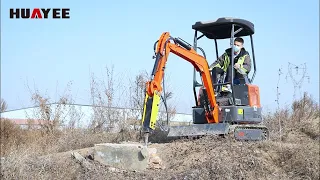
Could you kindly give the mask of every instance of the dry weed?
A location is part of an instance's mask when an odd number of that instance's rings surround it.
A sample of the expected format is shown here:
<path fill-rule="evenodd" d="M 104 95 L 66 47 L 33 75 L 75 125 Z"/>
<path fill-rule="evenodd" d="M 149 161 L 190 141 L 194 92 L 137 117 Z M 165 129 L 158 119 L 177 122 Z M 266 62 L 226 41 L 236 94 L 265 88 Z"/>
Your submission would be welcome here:
<path fill-rule="evenodd" d="M 291 109 L 286 107 L 281 109 L 273 114 L 264 117 L 265 123 L 269 128 L 271 133 L 271 140 L 277 140 L 281 138 L 282 141 L 289 142 L 298 142 L 301 138 L 306 136 L 312 139 L 319 139 L 320 131 L 320 123 L 319 118 L 320 112 L 319 105 L 316 101 L 311 98 L 312 97 L 305 92 L 302 99 L 293 102 Z M 281 122 L 281 126 L 279 125 L 279 121 Z M 301 140 L 304 141 L 304 139 Z"/>

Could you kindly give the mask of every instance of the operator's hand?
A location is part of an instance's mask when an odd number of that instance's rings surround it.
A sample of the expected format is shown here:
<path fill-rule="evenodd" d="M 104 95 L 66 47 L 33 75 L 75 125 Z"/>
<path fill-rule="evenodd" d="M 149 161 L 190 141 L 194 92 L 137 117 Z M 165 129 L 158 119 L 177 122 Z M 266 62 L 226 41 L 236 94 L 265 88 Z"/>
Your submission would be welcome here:
<path fill-rule="evenodd" d="M 237 62 L 234 66 L 235 69 L 239 69 L 240 67 L 240 66 Z"/>

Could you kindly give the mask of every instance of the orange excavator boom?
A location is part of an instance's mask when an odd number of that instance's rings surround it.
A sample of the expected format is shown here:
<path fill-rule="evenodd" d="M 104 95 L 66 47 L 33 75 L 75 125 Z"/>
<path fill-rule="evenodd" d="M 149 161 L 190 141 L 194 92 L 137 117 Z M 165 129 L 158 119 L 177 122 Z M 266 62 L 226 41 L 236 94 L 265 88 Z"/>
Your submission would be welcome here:
<path fill-rule="evenodd" d="M 143 113 L 142 122 L 145 133 L 155 129 L 156 120 L 158 112 L 158 107 L 160 100 L 160 95 L 162 92 L 163 88 L 161 84 L 163 80 L 165 67 L 168 59 L 169 54 L 172 53 L 191 63 L 199 74 L 201 76 L 206 93 L 208 101 L 205 108 L 206 119 L 208 123 L 218 123 L 219 121 L 218 112 L 219 108 L 215 98 L 214 90 L 212 84 L 211 75 L 209 70 L 209 66 L 206 59 L 202 56 L 197 53 L 192 47 L 179 38 L 175 38 L 171 37 L 169 32 L 164 32 L 160 37 L 157 42 L 157 46 L 155 49 L 155 62 L 153 70 L 151 79 L 146 84 L 146 94 Z"/>

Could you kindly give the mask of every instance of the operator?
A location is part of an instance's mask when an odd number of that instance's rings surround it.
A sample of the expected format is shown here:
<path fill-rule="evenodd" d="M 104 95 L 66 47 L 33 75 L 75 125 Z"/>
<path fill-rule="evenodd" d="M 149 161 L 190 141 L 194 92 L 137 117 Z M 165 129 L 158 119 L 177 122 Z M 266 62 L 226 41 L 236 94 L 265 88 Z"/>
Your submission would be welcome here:
<path fill-rule="evenodd" d="M 237 37 L 234 41 L 234 63 L 233 67 L 237 70 L 235 71 L 234 72 L 234 76 L 238 78 L 240 78 L 244 76 L 240 73 L 237 71 L 241 71 L 247 74 L 250 72 L 251 68 L 251 60 L 249 54 L 245 49 L 243 46 L 244 42 L 243 38 Z M 217 76 L 218 74 L 223 75 L 224 72 L 226 72 L 226 78 L 227 82 L 231 83 L 231 71 L 232 66 L 230 65 L 232 48 L 229 48 L 225 50 L 225 52 L 216 61 L 209 66 L 209 69 L 212 70 L 212 80 L 214 84 L 217 83 Z"/>

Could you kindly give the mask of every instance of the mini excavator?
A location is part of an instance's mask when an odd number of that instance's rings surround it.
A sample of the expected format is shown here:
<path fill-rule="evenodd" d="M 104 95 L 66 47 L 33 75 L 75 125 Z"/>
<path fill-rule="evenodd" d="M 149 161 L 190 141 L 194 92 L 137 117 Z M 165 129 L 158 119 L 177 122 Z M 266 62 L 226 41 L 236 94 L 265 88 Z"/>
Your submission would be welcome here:
<path fill-rule="evenodd" d="M 193 77 L 193 89 L 195 101 L 195 105 L 192 109 L 193 123 L 190 125 L 168 126 L 166 138 L 199 137 L 209 135 L 215 135 L 230 136 L 238 140 L 255 140 L 253 141 L 269 139 L 269 132 L 267 127 L 262 124 L 263 119 L 261 112 L 260 96 L 259 87 L 252 83 L 256 73 L 256 67 L 253 44 L 254 24 L 247 20 L 235 18 L 223 18 L 212 21 L 205 22 L 199 21 L 192 25 L 194 32 L 194 46 L 191 45 L 180 38 L 172 37 L 169 32 L 164 32 L 154 45 L 155 55 L 154 57 L 155 61 L 150 80 L 146 83 L 146 92 L 141 123 L 142 125 L 142 132 L 147 145 L 149 136 L 156 128 L 160 101 L 165 99 L 161 95 L 164 90 L 163 80 L 165 68 L 170 52 L 178 56 L 192 64 L 194 68 Z M 211 70 L 206 59 L 205 53 L 202 48 L 197 46 L 198 40 L 204 37 L 215 41 L 216 58 L 218 54 L 217 40 L 230 38 L 230 44 L 233 45 L 234 39 L 241 36 L 250 36 L 252 52 L 253 66 L 254 73 L 250 79 L 248 74 L 244 73 L 242 78 L 236 79 L 232 79 L 231 82 L 225 82 L 225 76 L 221 76 L 216 82 L 212 82 Z M 220 91 L 225 84 L 231 86 L 231 92 L 227 93 Z M 199 83 L 196 78 L 196 71 L 200 74 L 202 83 Z M 234 65 L 234 49 L 232 45 L 232 51 L 231 64 Z M 235 69 L 232 68 L 231 76 L 234 77 Z M 197 54 L 197 48 L 201 51 L 203 55 Z M 199 88 L 198 95 L 196 88 Z M 202 35 L 198 36 L 199 32 Z"/>

